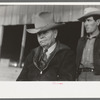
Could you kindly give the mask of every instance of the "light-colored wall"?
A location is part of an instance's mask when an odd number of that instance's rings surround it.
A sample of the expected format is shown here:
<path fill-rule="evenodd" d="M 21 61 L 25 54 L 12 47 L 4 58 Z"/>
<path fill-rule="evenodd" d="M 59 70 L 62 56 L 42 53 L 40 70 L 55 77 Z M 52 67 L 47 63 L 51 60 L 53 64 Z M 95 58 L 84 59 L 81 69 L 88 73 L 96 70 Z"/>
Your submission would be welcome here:
<path fill-rule="evenodd" d="M 35 22 L 35 17 L 34 17 L 37 13 L 41 12 L 46 11 L 52 12 L 54 16 L 54 20 L 58 22 L 64 22 L 73 21 L 77 21 L 77 19 L 83 15 L 83 11 L 85 7 L 90 6 L 92 6 L 90 5 L 67 5 L 69 4 L 63 5 L 49 5 L 45 4 L 47 5 L 3 5 L 5 6 L 0 5 L 0 25 L 10 25 L 25 24 L 30 24 Z M 100 6 L 91 5 L 97 7 L 98 7 Z"/>

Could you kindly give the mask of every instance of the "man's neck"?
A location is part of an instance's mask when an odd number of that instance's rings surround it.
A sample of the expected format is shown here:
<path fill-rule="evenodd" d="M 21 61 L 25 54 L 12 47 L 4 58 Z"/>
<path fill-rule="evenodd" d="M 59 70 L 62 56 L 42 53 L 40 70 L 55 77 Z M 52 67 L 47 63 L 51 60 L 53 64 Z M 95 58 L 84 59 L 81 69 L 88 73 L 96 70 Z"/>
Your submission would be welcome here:
<path fill-rule="evenodd" d="M 99 30 L 96 30 L 95 32 L 88 34 L 88 37 L 91 38 L 98 36 L 100 32 Z"/>
<path fill-rule="evenodd" d="M 53 46 L 56 42 L 53 42 L 52 44 L 48 46 L 44 46 L 43 49 L 43 50 L 48 49 Z"/>

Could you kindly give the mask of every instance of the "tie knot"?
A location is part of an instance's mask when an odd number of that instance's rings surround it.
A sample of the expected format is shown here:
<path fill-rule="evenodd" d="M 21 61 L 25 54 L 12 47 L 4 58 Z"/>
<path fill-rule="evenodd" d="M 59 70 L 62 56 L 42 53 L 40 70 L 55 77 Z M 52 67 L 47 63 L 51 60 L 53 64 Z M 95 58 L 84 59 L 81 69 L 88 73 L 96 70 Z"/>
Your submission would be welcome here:
<path fill-rule="evenodd" d="M 44 53 L 46 53 L 48 50 L 49 49 L 44 49 Z"/>

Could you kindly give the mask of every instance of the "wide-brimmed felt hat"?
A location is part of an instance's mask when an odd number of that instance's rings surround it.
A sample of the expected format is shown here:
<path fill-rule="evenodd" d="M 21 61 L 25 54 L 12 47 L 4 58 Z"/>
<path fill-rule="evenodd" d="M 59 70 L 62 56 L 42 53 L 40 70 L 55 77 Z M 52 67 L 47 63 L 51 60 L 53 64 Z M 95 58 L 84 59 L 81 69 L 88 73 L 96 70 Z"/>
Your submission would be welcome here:
<path fill-rule="evenodd" d="M 77 20 L 82 21 L 88 17 L 94 15 L 100 16 L 100 9 L 93 7 L 87 7 L 89 8 L 85 8 L 84 11 L 84 15 Z"/>
<path fill-rule="evenodd" d="M 54 22 L 53 15 L 51 12 L 42 12 L 40 13 L 35 16 L 35 28 L 27 29 L 28 32 L 34 34 L 41 32 L 46 31 L 53 28 L 57 28 L 59 26 L 64 24 L 65 23 L 60 23 Z"/>

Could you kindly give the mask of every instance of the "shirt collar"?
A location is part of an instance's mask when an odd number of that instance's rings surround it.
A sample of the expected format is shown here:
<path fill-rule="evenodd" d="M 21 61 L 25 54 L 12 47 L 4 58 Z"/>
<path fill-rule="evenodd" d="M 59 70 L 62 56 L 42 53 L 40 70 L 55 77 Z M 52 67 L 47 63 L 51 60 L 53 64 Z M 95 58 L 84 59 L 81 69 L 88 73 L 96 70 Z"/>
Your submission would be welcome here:
<path fill-rule="evenodd" d="M 97 37 L 99 35 L 90 35 L 92 36 L 87 36 L 87 39 L 92 39 Z"/>
<path fill-rule="evenodd" d="M 53 52 L 56 46 L 56 43 L 55 43 L 50 47 L 49 48 L 47 52 L 49 54 Z"/>

